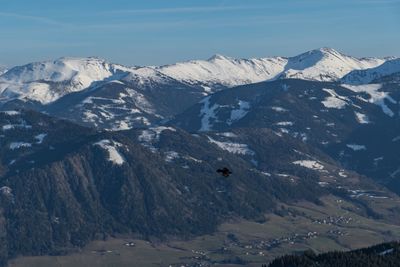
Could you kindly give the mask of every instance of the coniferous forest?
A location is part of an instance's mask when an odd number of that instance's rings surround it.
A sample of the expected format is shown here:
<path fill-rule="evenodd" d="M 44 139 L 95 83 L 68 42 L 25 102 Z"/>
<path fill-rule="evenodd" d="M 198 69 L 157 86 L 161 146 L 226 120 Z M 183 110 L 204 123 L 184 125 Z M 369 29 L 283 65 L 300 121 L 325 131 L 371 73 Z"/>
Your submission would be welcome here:
<path fill-rule="evenodd" d="M 319 255 L 310 250 L 306 251 L 301 255 L 287 255 L 276 259 L 268 265 L 263 265 L 263 267 L 331 267 L 395 267 L 400 266 L 400 242 L 392 242 L 390 243 L 386 243 L 363 249 L 346 252 L 332 252 L 320 254 Z"/>

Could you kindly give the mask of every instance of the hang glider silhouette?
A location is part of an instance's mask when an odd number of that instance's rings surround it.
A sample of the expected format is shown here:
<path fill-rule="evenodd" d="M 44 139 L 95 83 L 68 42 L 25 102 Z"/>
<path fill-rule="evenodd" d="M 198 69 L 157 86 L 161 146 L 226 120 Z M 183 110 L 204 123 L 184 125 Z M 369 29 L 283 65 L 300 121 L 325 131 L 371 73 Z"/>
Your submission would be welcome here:
<path fill-rule="evenodd" d="M 228 168 L 224 167 L 225 168 L 219 169 L 215 172 L 222 174 L 221 175 L 225 177 L 229 177 L 232 173 Z"/>

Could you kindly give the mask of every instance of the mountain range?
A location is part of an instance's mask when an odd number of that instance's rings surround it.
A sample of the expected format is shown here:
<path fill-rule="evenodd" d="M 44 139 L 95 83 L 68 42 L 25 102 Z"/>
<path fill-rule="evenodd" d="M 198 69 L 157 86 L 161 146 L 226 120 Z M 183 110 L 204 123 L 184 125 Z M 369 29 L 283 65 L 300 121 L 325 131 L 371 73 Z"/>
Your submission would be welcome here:
<path fill-rule="evenodd" d="M 350 77 L 360 75 L 373 75 L 373 78 L 390 74 L 399 70 L 399 61 L 395 58 L 357 58 L 345 55 L 333 49 L 327 48 L 321 48 L 304 53 L 294 57 L 276 57 L 253 59 L 236 59 L 220 55 L 216 55 L 207 60 L 197 60 L 156 67 L 129 67 L 109 63 L 104 60 L 96 58 L 61 58 L 54 61 L 38 62 L 12 68 L 5 74 L 0 77 L 2 97 L 19 97 L 23 99 L 32 100 L 45 104 L 52 102 L 69 93 L 81 91 L 90 87 L 97 87 L 101 82 L 105 83 L 117 80 L 135 80 L 138 86 L 172 79 L 192 85 L 202 85 L 204 93 L 212 92 L 217 86 L 230 87 L 240 85 L 284 78 L 294 78 L 321 81 L 337 81 L 349 74 L 348 81 L 356 79 Z M 352 71 L 371 69 L 374 74 L 367 74 L 352 72 Z M 56 90 L 58 84 L 62 85 L 62 90 Z"/>
<path fill-rule="evenodd" d="M 156 125 L 177 115 L 209 94 L 236 86 L 280 79 L 300 79 L 313 81 L 344 82 L 354 84 L 371 81 L 398 72 L 400 64 L 397 58 L 366 58 L 360 59 L 348 56 L 328 48 L 321 48 L 290 58 L 278 57 L 244 60 L 216 55 L 206 61 L 192 61 L 157 67 L 128 67 L 116 64 L 112 64 L 98 58 L 61 58 L 54 61 L 38 62 L 12 68 L 0 76 L 0 102 L 3 109 L 22 106 L 69 119 L 81 124 L 106 129 L 117 130 Z M 180 105 L 175 105 L 177 100 Z"/>
<path fill-rule="evenodd" d="M 166 240 L 170 237 L 190 238 L 215 232 L 220 224 L 232 218 L 238 218 L 265 223 L 265 214 L 287 215 L 282 206 L 305 202 L 322 207 L 332 198 L 342 211 L 363 220 L 374 220 L 391 227 L 398 227 L 400 195 L 399 123 L 400 113 L 400 62 L 398 58 L 355 58 L 328 48 L 321 48 L 293 57 L 279 57 L 255 59 L 235 59 L 219 55 L 206 60 L 191 61 L 164 66 L 130 67 L 109 63 L 99 58 L 61 58 L 54 61 L 39 62 L 11 68 L 0 76 L 0 259 L 4 265 L 9 258 L 24 255 L 64 254 L 93 240 L 116 235 L 136 235 L 141 238 Z M 342 247 L 348 247 L 333 228 L 323 235 Z M 223 166 L 231 167 L 234 178 L 222 179 L 215 171 Z M 380 241 L 399 238 L 398 232 L 381 232 Z M 336 217 L 338 210 L 328 210 L 326 215 Z M 297 213 L 309 219 L 315 214 Z"/>

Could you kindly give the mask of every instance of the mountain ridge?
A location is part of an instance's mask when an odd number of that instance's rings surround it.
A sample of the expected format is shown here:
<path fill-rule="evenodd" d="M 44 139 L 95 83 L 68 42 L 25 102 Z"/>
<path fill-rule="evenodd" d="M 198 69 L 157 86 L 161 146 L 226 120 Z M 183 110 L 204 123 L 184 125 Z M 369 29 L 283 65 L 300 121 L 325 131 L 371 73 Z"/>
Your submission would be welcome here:
<path fill-rule="evenodd" d="M 105 60 L 94 57 L 81 58 L 63 57 L 55 60 L 30 63 L 26 65 L 13 67 L 0 75 L 0 102 L 6 102 L 12 99 L 21 99 L 25 101 L 36 101 L 46 105 L 69 93 L 83 90 L 95 86 L 99 83 L 114 80 L 120 81 L 125 76 L 134 75 L 140 79 L 147 80 L 155 79 L 162 80 L 161 75 L 166 79 L 173 79 L 194 86 L 201 86 L 205 95 L 228 87 L 283 78 L 296 78 L 320 81 L 337 81 L 352 71 L 378 67 L 387 61 L 397 59 L 357 58 L 345 55 L 333 49 L 327 47 L 309 51 L 293 57 L 274 57 L 243 59 L 237 59 L 217 54 L 206 60 L 194 60 L 161 66 L 125 66 L 118 64 L 110 63 Z"/>
<path fill-rule="evenodd" d="M 280 77 L 289 78 L 303 78 L 313 80 L 330 81 L 337 80 L 352 70 L 374 67 L 383 63 L 386 59 L 372 58 L 357 58 L 345 55 L 331 48 L 324 47 L 312 50 L 293 57 L 273 57 L 242 59 L 238 59 L 217 54 L 205 61 L 199 60 L 194 60 L 168 65 L 157 67 L 156 68 L 165 73 L 178 79 L 184 80 L 190 83 L 203 82 L 206 80 L 218 84 L 222 84 L 229 87 L 250 83 L 272 80 Z M 294 70 L 298 69 L 301 70 L 307 69 L 301 61 L 314 56 L 314 65 L 320 60 L 328 60 L 333 61 L 333 57 L 348 65 L 346 69 L 335 74 L 336 65 L 330 70 L 328 64 L 322 64 L 323 68 L 300 74 Z M 235 79 L 235 76 L 242 74 L 245 69 L 251 75 L 241 79 Z M 232 76 L 228 76 L 224 77 L 224 69 L 232 68 Z M 315 73 L 322 72 L 322 76 Z M 189 72 L 185 73 L 186 68 Z M 315 57 L 320 58 L 316 60 Z M 307 67 L 313 66 L 312 64 Z"/>

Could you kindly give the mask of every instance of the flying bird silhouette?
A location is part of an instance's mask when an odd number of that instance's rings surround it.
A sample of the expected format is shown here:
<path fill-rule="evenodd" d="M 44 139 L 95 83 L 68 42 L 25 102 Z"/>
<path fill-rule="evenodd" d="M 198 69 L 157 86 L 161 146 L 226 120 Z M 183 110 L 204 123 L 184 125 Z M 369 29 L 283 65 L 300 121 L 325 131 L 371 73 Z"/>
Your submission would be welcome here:
<path fill-rule="evenodd" d="M 219 169 L 218 168 L 217 173 L 221 173 L 221 175 L 225 177 L 229 177 L 232 173 L 228 168 L 224 167 L 225 168 Z"/>

